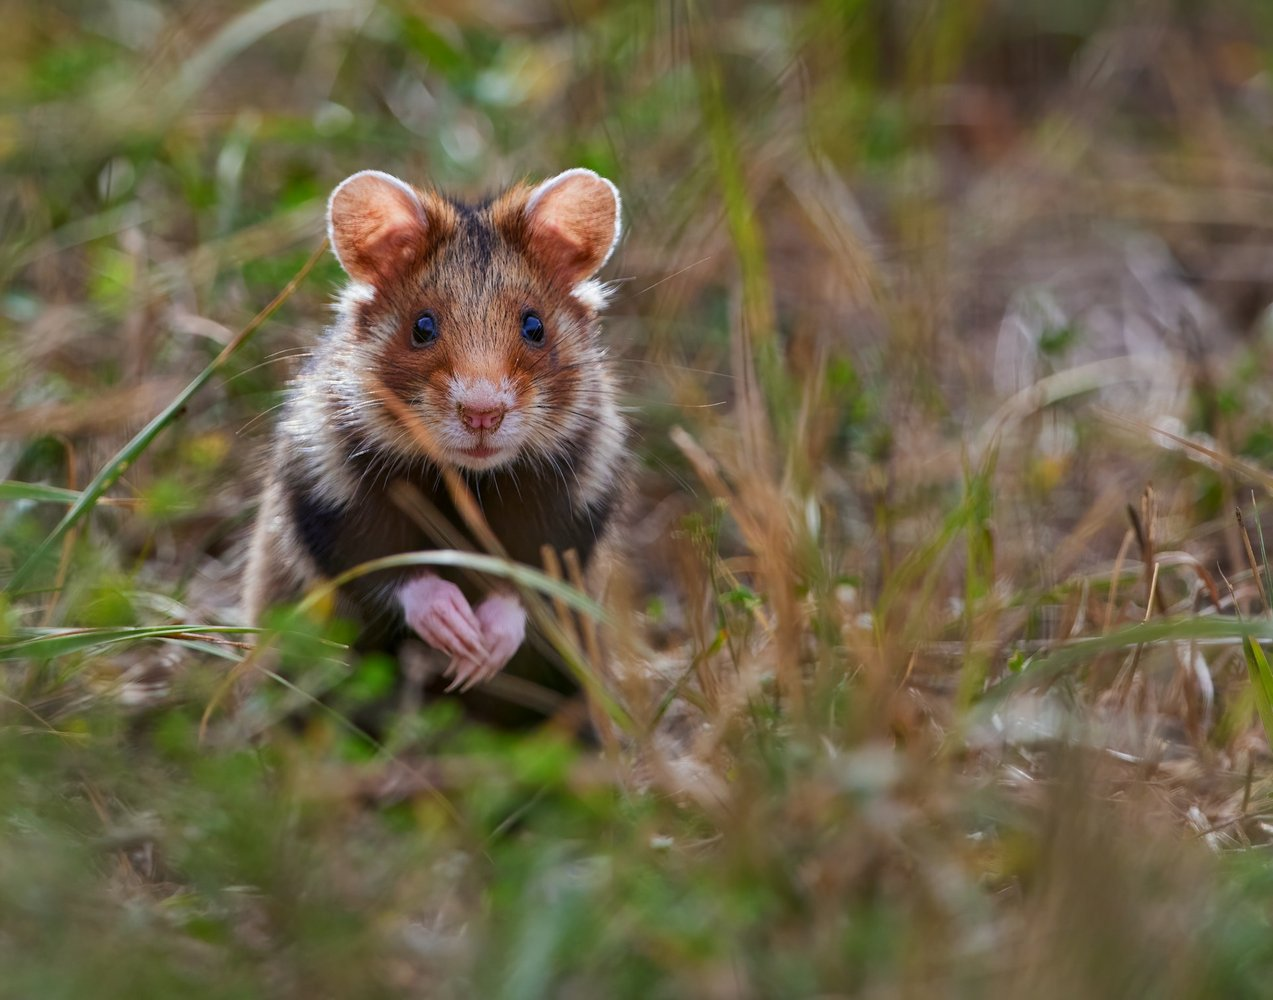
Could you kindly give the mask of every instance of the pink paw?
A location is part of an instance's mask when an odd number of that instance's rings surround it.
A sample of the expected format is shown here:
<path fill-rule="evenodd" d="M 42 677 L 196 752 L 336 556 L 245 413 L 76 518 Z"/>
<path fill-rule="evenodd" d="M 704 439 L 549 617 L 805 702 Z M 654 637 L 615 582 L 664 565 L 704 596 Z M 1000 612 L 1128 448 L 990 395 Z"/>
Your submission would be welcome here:
<path fill-rule="evenodd" d="M 458 586 L 431 574 L 427 574 L 412 579 L 401 587 L 397 595 L 407 623 L 427 644 L 452 656 L 451 672 L 458 660 L 485 659 L 487 652 L 482 640 L 483 627 Z"/>
<path fill-rule="evenodd" d="M 481 626 L 483 655 L 475 657 L 456 657 L 447 671 L 453 679 L 447 690 L 467 690 L 476 684 L 490 680 L 506 665 L 525 639 L 526 613 L 518 598 L 514 595 L 494 594 L 484 600 L 476 610 L 476 617 Z"/>

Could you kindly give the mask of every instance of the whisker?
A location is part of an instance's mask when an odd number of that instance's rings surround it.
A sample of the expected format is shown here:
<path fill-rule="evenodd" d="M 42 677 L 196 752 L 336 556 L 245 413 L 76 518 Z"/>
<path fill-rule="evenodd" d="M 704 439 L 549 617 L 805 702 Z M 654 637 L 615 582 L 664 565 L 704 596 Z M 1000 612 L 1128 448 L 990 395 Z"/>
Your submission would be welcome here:
<path fill-rule="evenodd" d="M 242 436 L 264 418 L 287 405 L 287 400 L 284 399 L 279 402 L 258 413 L 250 419 L 243 425 L 235 431 L 235 436 Z"/>
<path fill-rule="evenodd" d="M 712 259 L 712 255 L 708 255 L 662 278 L 636 293 L 638 295 L 643 295 L 664 283 L 675 278 L 700 265 Z"/>

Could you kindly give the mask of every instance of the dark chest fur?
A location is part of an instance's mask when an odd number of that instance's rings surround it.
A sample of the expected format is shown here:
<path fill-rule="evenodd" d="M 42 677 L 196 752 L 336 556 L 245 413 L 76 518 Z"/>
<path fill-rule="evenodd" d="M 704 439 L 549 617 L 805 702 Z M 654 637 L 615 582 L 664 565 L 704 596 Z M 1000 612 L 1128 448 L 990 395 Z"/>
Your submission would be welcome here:
<path fill-rule="evenodd" d="M 339 505 L 322 500 L 301 463 L 296 463 L 285 476 L 291 512 L 302 545 L 324 576 L 332 577 L 369 560 L 412 551 L 459 547 L 482 552 L 436 469 L 426 467 L 398 472 L 364 457 L 350 460 L 360 484 L 353 500 Z M 493 534 L 512 560 L 542 568 L 542 546 L 552 546 L 559 554 L 574 549 L 584 567 L 603 535 L 618 498 L 609 493 L 589 506 L 575 506 L 570 497 L 568 455 L 556 467 L 522 464 L 484 474 L 468 474 L 464 481 Z M 397 631 L 396 586 L 420 569 L 403 569 L 367 574 L 343 588 L 369 633 L 388 637 Z M 492 582 L 461 570 L 438 568 L 434 572 L 457 583 L 473 601 L 489 589 Z"/>

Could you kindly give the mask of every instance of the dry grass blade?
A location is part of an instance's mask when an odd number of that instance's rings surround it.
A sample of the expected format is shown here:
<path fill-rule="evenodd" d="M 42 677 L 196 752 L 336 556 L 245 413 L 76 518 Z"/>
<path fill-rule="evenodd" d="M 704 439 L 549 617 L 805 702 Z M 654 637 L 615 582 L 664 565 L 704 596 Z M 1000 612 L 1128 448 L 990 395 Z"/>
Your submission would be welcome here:
<path fill-rule="evenodd" d="M 454 567 L 510 581 L 526 592 L 544 594 L 579 612 L 604 622 L 608 617 L 606 610 L 590 598 L 563 581 L 527 566 L 499 557 L 470 552 L 436 550 L 401 554 L 367 561 L 313 587 L 297 605 L 294 613 L 303 619 L 332 606 L 335 593 L 354 579 L 383 570 L 410 567 Z M 229 672 L 204 708 L 200 725 L 200 737 L 204 738 L 211 717 L 236 684 L 259 664 L 261 657 L 279 637 L 279 632 L 258 629 L 261 638 L 254 650 Z M 603 698 L 603 703 L 621 719 L 623 714 L 610 698 Z"/>
<path fill-rule="evenodd" d="M 327 245 L 325 239 L 278 295 L 249 321 L 206 368 L 101 469 L 59 523 L 15 572 L 5 587 L 5 592 L 11 594 L 20 592 L 42 565 L 46 556 L 76 524 L 88 515 L 101 497 L 151 444 L 165 428 L 177 420 L 189 400 L 223 368 L 227 362 L 294 292 L 325 253 Z"/>
<path fill-rule="evenodd" d="M 1161 447 L 1163 440 L 1177 446 L 1194 460 L 1207 462 L 1235 473 L 1246 479 L 1260 484 L 1266 492 L 1273 492 L 1273 475 L 1258 466 L 1204 443 L 1178 434 L 1171 430 L 1153 425 L 1127 416 L 1106 411 L 1096 411 L 1100 419 L 1114 426 L 1135 431 Z"/>
<path fill-rule="evenodd" d="M 1268 305 L 1273 298 L 1269 131 L 1273 7 L 1262 1 L 1054 3 L 1044 16 L 1015 3 L 747 0 L 717 4 L 310 0 L 7 4 L 0 46 L 0 583 L 0 966 L 12 996 L 482 996 L 693 996 L 1264 997 L 1273 978 L 1270 739 L 1273 724 L 1273 592 L 1260 509 L 1236 498 L 1273 487 Z M 623 526 L 586 572 L 569 551 L 530 553 L 531 568 L 502 559 L 467 473 L 443 468 L 435 491 L 387 484 L 389 498 L 437 549 L 382 563 L 519 593 L 535 626 L 580 675 L 605 755 L 544 731 L 491 731 L 458 712 L 490 697 L 552 715 L 581 705 L 503 673 L 464 705 L 432 694 L 434 657 L 408 642 L 401 658 L 350 653 L 330 579 L 263 632 L 199 622 L 236 622 L 242 540 L 256 503 L 261 439 L 298 364 L 314 376 L 340 262 L 329 256 L 255 336 L 223 325 L 277 296 L 317 242 L 327 194 L 342 176 L 373 167 L 474 203 L 515 178 L 543 178 L 575 165 L 613 179 L 622 193 L 624 237 L 599 280 L 612 282 L 602 344 L 623 374 L 633 454 Z M 374 380 L 381 337 L 428 307 L 444 317 L 440 349 L 395 357 L 400 383 L 452 353 L 456 330 L 494 339 L 502 324 L 431 301 L 436 248 L 413 288 L 345 304 L 369 321 L 364 373 Z M 357 399 L 415 451 L 432 451 L 410 390 Z M 588 379 L 547 350 L 521 372 L 545 405 Z M 509 282 L 495 253 L 488 287 L 538 299 L 544 282 Z M 251 671 L 265 682 L 223 716 L 226 686 Z M 236 357 L 188 383 L 232 339 Z"/>
<path fill-rule="evenodd" d="M 0 426 L 0 440 L 21 440 L 39 434 L 60 434 L 71 436 L 108 433 L 150 419 L 180 388 L 180 383 L 165 378 L 152 380 L 144 385 L 105 389 L 93 399 L 64 403 L 44 403 L 6 412 L 4 421 Z"/>
<path fill-rule="evenodd" d="M 435 441 L 433 433 L 418 413 L 381 383 L 377 387 L 377 401 L 387 409 L 399 425 L 408 431 L 439 471 L 451 501 L 482 550 L 510 567 L 505 550 L 490 528 L 471 491 Z M 608 693 L 595 665 L 591 668 L 585 658 L 572 624 L 554 613 L 541 599 L 541 594 L 550 593 L 539 586 L 527 586 L 517 573 L 501 574 L 518 584 L 529 617 L 557 651 L 591 698 L 603 705 L 605 713 L 616 718 L 626 718 L 626 714 Z M 423 519 L 433 537 L 461 539 L 453 526 L 443 524 L 435 512 L 429 513 L 425 499 L 417 494 L 406 499 L 403 509 L 410 515 L 414 509 Z M 553 564 L 545 563 L 549 579 L 553 578 Z M 560 565 L 556 564 L 556 580 L 561 581 Z"/>

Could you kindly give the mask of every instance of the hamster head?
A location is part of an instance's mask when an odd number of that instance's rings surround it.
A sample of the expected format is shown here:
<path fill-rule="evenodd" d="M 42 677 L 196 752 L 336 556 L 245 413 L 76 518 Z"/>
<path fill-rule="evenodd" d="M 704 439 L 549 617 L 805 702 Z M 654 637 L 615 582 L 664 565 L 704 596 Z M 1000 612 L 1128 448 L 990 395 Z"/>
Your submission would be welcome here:
<path fill-rule="evenodd" d="M 341 415 L 375 447 L 405 459 L 423 457 L 473 471 L 492 470 L 524 459 L 552 461 L 565 443 L 580 435 L 593 415 L 588 404 L 605 355 L 598 341 L 597 315 L 605 300 L 604 289 L 592 279 L 611 254 L 620 233 L 620 197 L 614 185 L 589 170 L 573 168 L 534 187 L 520 184 L 484 206 L 466 206 L 374 170 L 353 174 L 335 189 L 327 207 L 330 245 L 351 281 L 339 303 L 338 350 L 328 356 L 327 382 L 342 401 Z M 431 441 L 403 427 L 381 398 L 387 391 L 417 414 Z"/>

